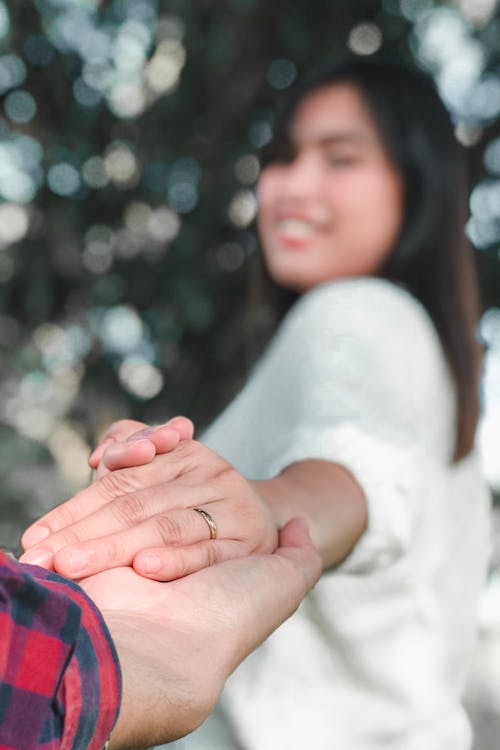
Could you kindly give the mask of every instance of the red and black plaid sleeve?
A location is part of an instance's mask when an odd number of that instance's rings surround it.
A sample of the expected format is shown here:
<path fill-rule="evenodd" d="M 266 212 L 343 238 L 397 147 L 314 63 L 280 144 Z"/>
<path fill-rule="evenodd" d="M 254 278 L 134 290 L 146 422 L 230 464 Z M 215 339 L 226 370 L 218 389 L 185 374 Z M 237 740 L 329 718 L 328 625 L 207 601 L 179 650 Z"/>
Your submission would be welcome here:
<path fill-rule="evenodd" d="M 82 748 L 101 750 L 117 718 L 119 707 L 121 687 L 118 659 L 107 629 L 97 608 L 77 585 L 41 568 L 13 562 L 0 551 L 0 750 L 76 750 Z"/>

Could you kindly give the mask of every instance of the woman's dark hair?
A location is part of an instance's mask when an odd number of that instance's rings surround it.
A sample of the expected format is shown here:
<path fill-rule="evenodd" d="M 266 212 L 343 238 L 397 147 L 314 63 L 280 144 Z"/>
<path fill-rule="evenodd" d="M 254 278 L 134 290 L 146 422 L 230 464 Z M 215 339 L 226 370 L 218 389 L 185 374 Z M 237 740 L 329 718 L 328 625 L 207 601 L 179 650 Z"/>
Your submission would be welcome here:
<path fill-rule="evenodd" d="M 382 60 L 353 59 L 317 73 L 298 86 L 277 118 L 273 138 L 263 154 L 263 164 L 294 158 L 289 133 L 294 115 L 303 99 L 316 90 L 335 84 L 350 84 L 357 89 L 369 109 L 388 157 L 401 174 L 404 185 L 404 220 L 400 234 L 392 251 L 378 272 L 379 276 L 403 285 L 424 305 L 436 327 L 456 383 L 458 411 L 455 461 L 463 457 L 472 449 L 479 412 L 479 384 L 481 353 L 476 337 L 478 310 L 478 293 L 472 251 L 464 232 L 467 215 L 468 190 L 464 150 L 456 140 L 450 117 L 439 97 L 432 79 L 422 72 L 397 62 Z"/>

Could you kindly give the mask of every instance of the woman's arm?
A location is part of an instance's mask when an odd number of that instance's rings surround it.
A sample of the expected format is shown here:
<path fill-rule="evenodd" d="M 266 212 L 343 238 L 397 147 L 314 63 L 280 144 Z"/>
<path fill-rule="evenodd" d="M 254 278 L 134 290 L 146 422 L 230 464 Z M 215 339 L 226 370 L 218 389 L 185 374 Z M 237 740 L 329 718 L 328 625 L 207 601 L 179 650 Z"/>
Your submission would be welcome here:
<path fill-rule="evenodd" d="M 366 528 L 368 519 L 367 505 L 363 491 L 352 475 L 344 468 L 331 462 L 319 460 L 308 460 L 293 464 L 284 469 L 277 477 L 269 480 L 251 481 L 250 483 L 256 491 L 268 504 L 272 510 L 277 526 L 281 527 L 293 517 L 303 517 L 308 524 L 312 540 L 321 556 L 324 570 L 337 564 L 350 553 Z"/>

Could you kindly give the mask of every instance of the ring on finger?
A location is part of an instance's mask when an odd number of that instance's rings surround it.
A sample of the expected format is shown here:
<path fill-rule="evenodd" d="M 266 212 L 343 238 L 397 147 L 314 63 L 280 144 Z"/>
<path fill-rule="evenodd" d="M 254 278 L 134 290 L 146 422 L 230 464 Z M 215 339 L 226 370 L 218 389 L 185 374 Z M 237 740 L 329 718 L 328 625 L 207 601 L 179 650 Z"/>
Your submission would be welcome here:
<path fill-rule="evenodd" d="M 217 535 L 217 527 L 215 522 L 212 516 L 208 512 L 201 508 L 193 508 L 193 510 L 200 514 L 204 519 L 209 527 L 210 533 L 210 539 L 212 540 L 216 539 Z"/>

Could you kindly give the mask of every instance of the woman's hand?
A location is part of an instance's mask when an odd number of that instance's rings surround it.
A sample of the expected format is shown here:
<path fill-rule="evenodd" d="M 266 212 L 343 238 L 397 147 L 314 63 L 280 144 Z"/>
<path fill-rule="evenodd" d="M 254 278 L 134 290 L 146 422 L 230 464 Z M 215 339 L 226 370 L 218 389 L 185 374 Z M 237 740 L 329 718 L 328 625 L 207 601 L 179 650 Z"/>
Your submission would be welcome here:
<path fill-rule="evenodd" d="M 96 470 L 96 477 L 100 478 L 110 471 L 122 468 L 142 465 L 151 462 L 157 453 L 165 453 L 172 450 L 184 439 L 192 439 L 194 432 L 194 426 L 191 420 L 182 416 L 171 419 L 163 425 L 153 427 L 141 422 L 133 420 L 121 420 L 112 424 L 108 429 L 101 441 L 89 458 L 89 466 Z"/>
<path fill-rule="evenodd" d="M 67 502 L 50 512 L 24 533 L 23 543 L 27 551 L 23 557 L 24 561 L 47 566 L 70 578 L 82 578 L 109 568 L 132 565 L 139 574 L 158 580 L 175 579 L 219 562 L 254 553 L 273 552 L 278 542 L 277 528 L 270 509 L 253 488 L 229 463 L 197 441 L 184 439 L 170 452 L 156 457 L 145 465 L 111 471 Z M 217 530 L 216 539 L 211 538 L 211 529 L 202 514 L 194 511 L 200 507 L 214 519 Z M 113 455 L 111 443 L 104 451 Z"/>

